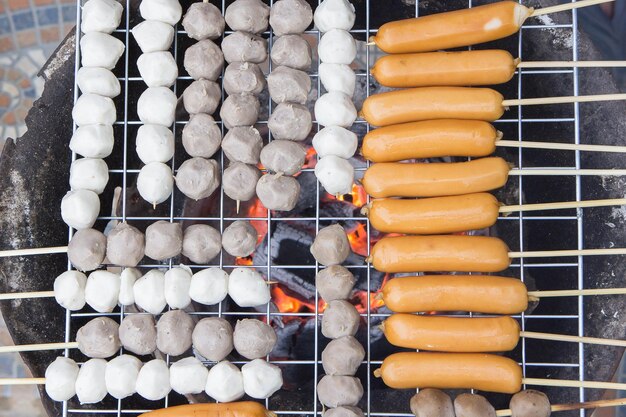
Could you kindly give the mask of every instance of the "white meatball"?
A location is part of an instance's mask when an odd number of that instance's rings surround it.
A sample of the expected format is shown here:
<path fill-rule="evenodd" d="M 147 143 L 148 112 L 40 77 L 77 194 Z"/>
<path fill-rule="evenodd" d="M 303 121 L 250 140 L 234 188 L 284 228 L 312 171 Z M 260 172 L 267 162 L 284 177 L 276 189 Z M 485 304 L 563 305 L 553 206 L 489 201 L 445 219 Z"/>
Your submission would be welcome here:
<path fill-rule="evenodd" d="M 347 128 L 353 124 L 357 117 L 357 111 L 350 97 L 343 93 L 337 91 L 333 91 L 324 94 L 315 102 L 315 117 L 317 122 L 323 126 L 339 126 Z"/>
<path fill-rule="evenodd" d="M 166 362 L 160 359 L 154 359 L 144 364 L 139 372 L 136 383 L 136 392 L 143 397 L 149 400 L 155 401 L 165 398 L 171 390 L 169 370 Z"/>
<path fill-rule="evenodd" d="M 315 174 L 327 193 L 335 195 L 339 194 L 341 195 L 351 193 L 354 180 L 354 169 L 350 163 L 345 159 L 333 155 L 329 155 L 319 160 L 315 168 Z"/>
<path fill-rule="evenodd" d="M 108 34 L 97 32 L 91 32 L 82 36 L 80 42 L 81 63 L 83 67 L 99 67 L 109 69 L 113 69 L 124 52 L 125 48 L 124 43 L 118 39 Z"/>
<path fill-rule="evenodd" d="M 191 271 L 188 267 L 183 266 L 170 269 L 165 273 L 164 290 L 165 299 L 168 305 L 172 308 L 182 309 L 188 306 L 191 302 L 189 293 L 192 276 Z"/>
<path fill-rule="evenodd" d="M 356 134 L 340 126 L 328 126 L 316 133 L 313 139 L 312 144 L 319 157 L 322 158 L 329 155 L 332 155 L 347 159 L 351 158 L 355 154 L 358 144 L 358 138 Z"/>
<path fill-rule="evenodd" d="M 269 286 L 260 274 L 256 271 L 250 268 L 236 268 L 231 273 L 229 277 L 228 289 L 228 293 L 235 303 L 241 307 L 254 307 L 263 305 L 269 302 L 271 298 Z"/>
<path fill-rule="evenodd" d="M 160 162 L 164 163 L 168 161 L 173 157 L 175 149 L 175 145 L 173 132 L 168 128 L 164 126 L 153 124 L 147 124 L 139 127 L 136 138 L 136 151 L 139 157 L 144 164 L 148 164 L 152 162 Z"/>
<path fill-rule="evenodd" d="M 77 73 L 76 78 L 77 84 L 80 90 L 84 94 L 95 94 L 112 98 L 118 96 L 120 93 L 121 87 L 119 81 L 111 71 L 105 68 L 91 67 L 81 67 Z"/>
<path fill-rule="evenodd" d="M 134 291 L 133 288 L 136 281 L 141 277 L 141 273 L 138 269 L 134 268 L 125 268 L 120 275 L 120 287 L 119 296 L 118 300 L 121 305 L 127 306 L 131 305 L 135 303 Z"/>
<path fill-rule="evenodd" d="M 326 91 L 338 91 L 344 93 L 350 97 L 352 97 L 354 93 L 356 84 L 356 76 L 354 71 L 346 64 L 326 63 L 321 63 L 318 71 L 320 80 Z"/>
<path fill-rule="evenodd" d="M 63 198 L 61 204 L 61 213 L 63 221 L 69 226 L 79 230 L 82 229 L 91 228 L 95 222 L 100 210 L 100 201 L 98 195 L 92 191 L 84 190 L 78 190 L 74 191 L 69 191 Z"/>
<path fill-rule="evenodd" d="M 322 32 L 326 32 L 333 29 L 340 29 L 348 31 L 353 27 L 356 18 L 355 9 L 349 0 L 324 0 L 316 7 L 314 15 L 314 20 L 315 26 Z"/>
<path fill-rule="evenodd" d="M 98 124 L 112 125 L 116 120 L 116 108 L 111 98 L 93 94 L 84 94 L 79 97 L 74 106 L 72 112 L 72 117 L 74 121 L 78 126 Z"/>
<path fill-rule="evenodd" d="M 344 30 L 338 29 L 332 29 L 324 34 L 321 38 L 318 48 L 318 55 L 321 61 L 326 63 L 345 64 L 351 64 L 356 57 L 356 42 L 350 33 Z"/>
<path fill-rule="evenodd" d="M 106 360 L 102 359 L 90 359 L 81 366 L 76 381 L 76 386 L 75 388 L 78 399 L 81 404 L 91 404 L 99 402 L 103 400 L 107 393 L 105 378 L 105 372 L 107 364 Z"/>
<path fill-rule="evenodd" d="M 189 289 L 189 294 L 192 300 L 201 304 L 208 305 L 214 305 L 224 300 L 228 292 L 229 275 L 220 268 L 214 267 L 201 270 L 193 275 L 191 279 L 191 283 Z"/>
<path fill-rule="evenodd" d="M 114 358 L 107 363 L 105 371 L 105 382 L 108 393 L 116 399 L 122 399 L 132 395 L 136 392 L 135 388 L 139 372 L 142 366 L 141 360 L 131 355 L 124 354 Z"/>
<path fill-rule="evenodd" d="M 91 273 L 87 280 L 85 290 L 85 298 L 88 305 L 98 312 L 103 313 L 111 312 L 117 305 L 119 297 L 120 285 L 120 275 L 102 270 L 98 270 Z"/>
<path fill-rule="evenodd" d="M 233 364 L 227 361 L 221 361 L 213 366 L 209 371 L 205 389 L 206 393 L 211 397 L 217 401 L 224 402 L 236 401 L 245 395 L 242 372 Z"/>
<path fill-rule="evenodd" d="M 172 364 L 170 368 L 170 384 L 173 390 L 178 393 L 184 395 L 201 393 L 205 388 L 209 371 L 202 363 L 201 361 L 194 357 L 187 357 Z"/>
<path fill-rule="evenodd" d="M 175 119 L 175 111 L 177 103 L 177 97 L 169 88 L 163 87 L 150 87 L 144 91 L 138 99 L 137 108 L 137 112 L 140 120 L 145 124 L 157 124 L 165 126 L 169 126 L 173 124 Z"/>
<path fill-rule="evenodd" d="M 64 401 L 68 400 L 76 394 L 75 387 L 79 371 L 78 365 L 71 359 L 63 357 L 57 357 L 47 368 L 45 372 L 45 388 L 46 392 L 51 399 L 55 401 Z"/>
<path fill-rule="evenodd" d="M 260 399 L 264 399 L 268 398 L 282 387 L 283 383 L 282 372 L 280 368 L 261 359 L 256 359 L 242 366 L 242 370 L 244 390 L 246 394 L 253 398 Z"/>
<path fill-rule="evenodd" d="M 110 33 L 120 25 L 121 18 L 123 11 L 123 7 L 117 0 L 88 0 L 82 8 L 81 23 L 81 30 L 83 33 L 96 32 Z"/>
<path fill-rule="evenodd" d="M 143 199 L 154 205 L 161 203 L 168 199 L 172 192 L 174 181 L 170 167 L 160 162 L 151 162 L 143 167 L 140 171 L 137 180 L 137 188 Z"/>
<path fill-rule="evenodd" d="M 174 38 L 174 28 L 170 25 L 166 23 L 154 20 L 146 20 L 133 28 L 132 33 L 135 39 L 143 53 L 169 50 Z"/>
<path fill-rule="evenodd" d="M 137 66 L 141 77 L 148 87 L 168 87 L 174 84 L 178 75 L 178 67 L 171 53 L 167 51 L 157 51 L 155 52 L 143 53 L 137 60 Z"/>
<path fill-rule="evenodd" d="M 114 146 L 114 135 L 112 125 L 93 124 L 91 125 L 85 125 L 77 128 L 70 141 L 69 146 L 72 151 L 84 157 L 97 158 L 105 158 L 111 154 Z"/>
<path fill-rule="evenodd" d="M 146 20 L 154 20 L 163 22 L 173 26 L 179 21 L 182 15 L 182 8 L 178 0 L 142 0 L 139 7 L 140 15 Z"/>
<path fill-rule="evenodd" d="M 133 291 L 136 305 L 145 311 L 155 315 L 162 312 L 166 305 L 166 301 L 164 293 L 164 273 L 158 270 L 151 270 L 136 281 L 133 287 Z"/>
<path fill-rule="evenodd" d="M 67 271 L 59 275 L 54 282 L 54 293 L 57 303 L 63 307 L 71 311 L 76 311 L 82 309 L 86 303 L 85 298 L 85 288 L 87 280 L 86 275 L 81 272 L 71 270 L 73 271 Z"/>
<path fill-rule="evenodd" d="M 72 190 L 78 190 L 80 189 L 89 190 L 99 194 L 103 192 L 109 180 L 108 167 L 106 163 L 103 159 L 95 158 L 83 158 L 73 161 L 70 167 L 70 178 L 69 182 Z"/>

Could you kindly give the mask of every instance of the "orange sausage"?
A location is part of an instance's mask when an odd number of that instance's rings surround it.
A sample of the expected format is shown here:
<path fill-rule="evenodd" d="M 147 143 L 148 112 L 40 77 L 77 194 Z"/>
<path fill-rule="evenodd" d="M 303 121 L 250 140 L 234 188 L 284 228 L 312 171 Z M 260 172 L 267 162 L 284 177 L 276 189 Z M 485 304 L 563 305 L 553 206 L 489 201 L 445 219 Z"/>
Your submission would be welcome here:
<path fill-rule="evenodd" d="M 513 76 L 519 61 L 513 58 L 509 52 L 502 50 L 472 50 L 474 51 L 417 53 L 411 54 L 394 54 L 384 56 L 378 59 L 371 70 L 373 76 L 381 85 L 398 88 L 433 86 L 468 86 L 501 84 L 509 81 Z"/>
<path fill-rule="evenodd" d="M 496 392 L 512 394 L 517 392 L 521 389 L 522 377 L 521 367 L 514 361 L 508 358 L 492 354 L 472 353 L 403 352 L 390 355 L 383 362 L 381 367 L 374 372 L 375 376 L 380 376 L 388 387 L 399 389 L 431 388 L 448 389 L 475 389 L 483 391 Z"/>
<path fill-rule="evenodd" d="M 382 232 L 389 233 L 416 234 L 441 234 L 483 229 L 492 226 L 497 220 L 500 206 L 496 198 L 487 192 L 457 196 L 438 197 L 419 199 L 375 199 L 362 211 L 366 212 L 373 227 Z"/>
<path fill-rule="evenodd" d="M 378 241 L 372 249 L 369 260 L 377 271 L 388 273 L 423 272 L 432 271 L 485 272 L 497 272 L 507 269 L 510 264 L 509 249 L 503 241 L 495 237 L 454 235 L 436 235 L 432 236 L 412 236 L 386 237 Z"/>
<path fill-rule="evenodd" d="M 267 410 L 262 404 L 252 401 L 244 401 L 242 402 L 220 403 L 219 404 L 213 403 L 191 404 L 165 408 L 141 414 L 139 417 L 276 417 L 276 414 Z"/>
<path fill-rule="evenodd" d="M 388 53 L 402 53 L 434 51 L 482 43 L 506 37 L 516 33 L 526 19 L 533 12 L 533 8 L 527 8 L 513 1 L 503 1 L 477 7 L 387 23 L 380 27 L 375 37 L 371 39 L 379 48 Z"/>
<path fill-rule="evenodd" d="M 374 164 L 367 169 L 361 181 L 366 192 L 375 198 L 396 197 L 432 197 L 468 194 L 493 190 L 504 186 L 508 178 L 510 167 L 504 159 L 497 157 L 489 157 L 466 162 L 452 163 L 380 163 Z"/>
<path fill-rule="evenodd" d="M 382 328 L 387 339 L 392 345 L 405 348 L 444 352 L 503 352 L 513 350 L 518 343 L 520 336 L 520 328 L 517 321 L 507 316 L 497 317 L 483 317 L 477 318 L 430 316 L 407 314 L 393 314 L 383 323 Z"/>
<path fill-rule="evenodd" d="M 528 306 L 528 293 L 525 285 L 520 279 L 495 276 L 477 275 L 437 275 L 433 276 L 421 276 L 399 277 L 389 280 L 382 289 L 382 296 L 385 304 L 392 312 L 407 313 L 435 311 L 463 311 L 492 314 L 517 314 L 526 310 Z"/>
<path fill-rule="evenodd" d="M 444 119 L 442 120 L 431 120 L 392 125 L 371 130 L 364 137 L 361 151 L 364 157 L 373 162 L 394 162 L 410 159 L 429 158 L 449 156 L 464 156 L 477 157 L 490 155 L 495 151 L 496 143 L 501 137 L 502 133 L 498 131 L 488 122 L 475 120 L 466 120 Z"/>
<path fill-rule="evenodd" d="M 457 119 L 494 121 L 500 118 L 504 112 L 503 102 L 504 98 L 499 92 L 486 88 L 454 87 L 421 87 L 380 93 L 367 97 L 363 103 L 360 115 L 370 124 L 376 126 L 383 126 L 424 120 L 443 119 Z"/>

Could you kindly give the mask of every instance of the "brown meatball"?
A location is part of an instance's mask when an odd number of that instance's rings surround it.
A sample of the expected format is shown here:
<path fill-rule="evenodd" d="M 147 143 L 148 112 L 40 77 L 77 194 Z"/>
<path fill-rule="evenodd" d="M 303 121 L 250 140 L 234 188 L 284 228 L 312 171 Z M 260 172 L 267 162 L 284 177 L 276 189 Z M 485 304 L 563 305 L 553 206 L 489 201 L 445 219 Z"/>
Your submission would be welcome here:
<path fill-rule="evenodd" d="M 220 9 L 213 5 L 207 2 L 197 2 L 191 4 L 182 21 L 182 25 L 189 37 L 196 40 L 211 39 L 219 38 L 223 34 L 225 27 L 225 21 Z"/>
<path fill-rule="evenodd" d="M 192 82 L 184 91 L 183 94 L 183 102 L 185 110 L 190 114 L 194 114 L 203 113 L 210 114 L 214 113 L 218 106 L 221 99 L 221 88 L 216 82 L 203 79 Z"/>
<path fill-rule="evenodd" d="M 265 85 L 265 78 L 263 73 L 258 65 L 250 62 L 231 62 L 226 68 L 223 79 L 223 83 L 224 89 L 228 95 L 247 93 L 257 95 L 262 91 Z"/>
<path fill-rule="evenodd" d="M 344 300 L 334 300 L 329 303 L 323 314 L 321 328 L 322 333 L 326 338 L 336 339 L 345 336 L 354 336 L 357 332 L 360 321 L 360 316 L 354 305 Z"/>
<path fill-rule="evenodd" d="M 183 235 L 180 223 L 174 223 L 166 221 L 158 221 L 147 227 L 145 237 L 145 255 L 152 259 L 159 261 L 178 256 L 182 250 L 182 243 Z"/>
<path fill-rule="evenodd" d="M 78 349 L 87 357 L 104 359 L 115 355 L 121 347 L 119 336 L 119 325 L 114 321 L 107 317 L 98 317 L 93 319 L 79 329 L 76 335 L 76 341 L 78 345 Z"/>
<path fill-rule="evenodd" d="M 496 417 L 495 409 L 488 401 L 485 397 L 477 394 L 461 394 L 454 399 L 454 408 L 456 417 Z"/>
<path fill-rule="evenodd" d="M 539 391 L 528 389 L 515 394 L 511 399 L 510 404 L 510 408 L 512 412 L 512 417 L 549 417 L 551 414 L 551 406 L 548 397 L 543 393 Z"/>
<path fill-rule="evenodd" d="M 245 319 L 237 321 L 234 332 L 234 346 L 238 353 L 244 357 L 251 360 L 265 357 L 271 352 L 275 345 L 277 338 L 274 329 L 269 325 L 259 320 L 253 319 Z"/>
<path fill-rule="evenodd" d="M 256 195 L 256 184 L 261 175 L 260 170 L 253 165 L 245 164 L 241 162 L 233 162 L 224 170 L 222 182 L 224 193 L 233 200 L 242 201 L 248 201 Z"/>
<path fill-rule="evenodd" d="M 268 120 L 268 126 L 274 139 L 282 139 L 300 141 L 306 140 L 312 128 L 312 118 L 309 109 L 303 105 L 295 103 L 280 103 L 275 108 Z"/>
<path fill-rule="evenodd" d="M 325 375 L 319 382 L 317 388 L 317 392 L 319 400 L 322 404 L 328 407 L 349 406 L 356 406 L 363 395 L 363 388 L 359 379 L 351 376 L 337 376 Z"/>
<path fill-rule="evenodd" d="M 410 399 L 410 407 L 413 414 L 417 417 L 455 417 L 454 408 L 451 398 L 444 392 L 440 390 L 427 388 L 421 390 Z"/>
<path fill-rule="evenodd" d="M 271 52 L 271 57 L 272 63 L 276 66 L 285 66 L 301 70 L 308 70 L 311 65 L 311 48 L 308 42 L 300 35 L 284 35 L 275 39 Z"/>
<path fill-rule="evenodd" d="M 310 249 L 311 253 L 319 263 L 326 266 L 333 265 L 337 265 L 343 263 L 348 257 L 351 251 L 350 245 L 345 230 L 338 224 L 334 224 L 321 229 L 318 233 Z"/>
<path fill-rule="evenodd" d="M 221 75 L 224 63 L 224 55 L 218 46 L 212 40 L 206 39 L 196 43 L 187 49 L 184 56 L 184 65 L 185 69 L 192 78 L 196 80 L 203 79 L 214 81 Z"/>
<path fill-rule="evenodd" d="M 258 98 L 251 94 L 237 94 L 226 97 L 220 110 L 220 116 L 226 128 L 230 129 L 239 126 L 251 126 L 257 121 L 260 109 L 260 104 Z"/>
<path fill-rule="evenodd" d="M 192 345 L 192 333 L 194 329 L 194 322 L 190 315 L 181 310 L 171 310 L 162 315 L 157 324 L 157 348 L 163 353 L 175 356 L 183 355 Z"/>
<path fill-rule="evenodd" d="M 332 265 L 324 269 L 320 270 L 316 276 L 316 287 L 320 295 L 326 303 L 334 300 L 347 299 L 349 298 L 355 283 L 354 275 L 347 269 L 340 265 Z"/>
<path fill-rule="evenodd" d="M 322 416 L 325 417 L 364 417 L 364 413 L 360 408 L 351 406 L 342 406 L 325 410 Z"/>
<path fill-rule="evenodd" d="M 278 173 L 282 173 L 286 175 L 293 175 L 301 170 L 306 158 L 306 149 L 299 143 L 287 140 L 273 140 L 264 147 L 260 154 L 260 161 L 267 170 Z"/>
<path fill-rule="evenodd" d="M 288 34 L 295 34 L 304 32 L 312 22 L 313 15 L 311 7 L 308 2 L 301 0 L 280 0 L 273 3 L 270 13 L 269 22 L 276 36 Z"/>
<path fill-rule="evenodd" d="M 180 165 L 176 177 L 176 184 L 179 190 L 187 197 L 197 200 L 208 197 L 219 187 L 220 181 L 220 176 L 218 164 L 215 160 L 195 157 L 187 160 Z"/>
<path fill-rule="evenodd" d="M 196 157 L 209 158 L 215 154 L 219 148 L 222 138 L 221 128 L 215 121 L 211 115 L 200 113 L 198 114 L 193 114 L 188 122 L 183 129 L 182 134 L 182 143 L 185 150 L 191 157 Z"/>
<path fill-rule="evenodd" d="M 225 18 L 226 22 L 231 29 L 237 31 L 245 31 L 255 33 L 259 33 L 265 31 L 268 27 L 268 19 L 270 12 L 270 7 L 260 0 L 236 0 L 225 10 Z"/>
<path fill-rule="evenodd" d="M 230 63 L 235 62 L 251 62 L 257 64 L 263 63 L 267 58 L 267 41 L 263 38 L 248 32 L 234 32 L 223 39 L 222 44 L 222 48 L 226 62 Z"/>
<path fill-rule="evenodd" d="M 300 194 L 300 185 L 296 179 L 282 174 L 266 174 L 261 177 L 257 183 L 256 188 L 256 192 L 261 202 L 268 210 L 289 211 L 293 209 L 298 201 Z"/>
<path fill-rule="evenodd" d="M 238 220 L 229 225 L 222 233 L 222 246 L 226 252 L 235 257 L 245 257 L 251 255 L 255 250 L 258 238 L 258 231 L 247 221 Z"/>
<path fill-rule="evenodd" d="M 355 375 L 365 356 L 365 351 L 362 345 L 352 336 L 345 336 L 331 341 L 322 352 L 322 363 L 325 373 L 329 375 L 343 375 L 350 376 Z"/>
<path fill-rule="evenodd" d="M 238 126 L 230 129 L 226 134 L 222 142 L 222 149 L 227 158 L 233 162 L 240 162 L 255 165 L 259 163 L 260 154 L 263 147 L 263 140 L 258 130 L 251 126 Z"/>
<path fill-rule="evenodd" d="M 311 80 L 309 76 L 306 72 L 284 66 L 278 66 L 268 75 L 267 80 L 270 96 L 275 103 L 290 102 L 305 104 L 308 98 L 309 91 L 311 90 Z"/>
<path fill-rule="evenodd" d="M 208 225 L 200 224 L 196 224 L 186 228 L 184 232 L 182 248 L 182 254 L 192 262 L 199 264 L 206 264 L 219 255 L 221 248 L 221 235 L 216 229 Z"/>
<path fill-rule="evenodd" d="M 221 361 L 233 350 L 233 329 L 229 322 L 222 318 L 216 317 L 209 317 L 201 320 L 197 323 L 192 335 L 194 349 L 205 358 L 212 361 Z"/>
<path fill-rule="evenodd" d="M 110 264 L 128 267 L 134 267 L 140 262 L 144 255 L 145 245 L 145 239 L 143 234 L 136 228 L 126 223 L 121 222 L 116 225 L 109 233 L 107 237 L 107 245 L 106 256 Z"/>
<path fill-rule="evenodd" d="M 119 328 L 119 336 L 122 346 L 127 350 L 138 355 L 145 355 L 153 353 L 156 349 L 157 332 L 155 323 L 152 315 L 144 314 L 134 314 L 125 316 Z"/>
<path fill-rule="evenodd" d="M 69 243 L 67 252 L 69 260 L 76 269 L 83 272 L 97 269 L 102 263 L 106 253 L 107 239 L 104 234 L 97 230 L 91 228 L 87 229 L 76 230 Z"/>

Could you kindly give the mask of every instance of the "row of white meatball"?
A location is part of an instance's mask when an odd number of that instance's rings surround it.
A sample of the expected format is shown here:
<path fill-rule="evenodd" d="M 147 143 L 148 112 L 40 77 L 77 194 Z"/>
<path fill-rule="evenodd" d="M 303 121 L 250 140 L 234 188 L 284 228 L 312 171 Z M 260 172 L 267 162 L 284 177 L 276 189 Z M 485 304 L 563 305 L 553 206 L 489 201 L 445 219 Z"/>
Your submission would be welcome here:
<path fill-rule="evenodd" d="M 354 169 L 348 161 L 355 153 L 358 142 L 357 136 L 347 129 L 356 121 L 357 114 L 352 98 L 355 89 L 356 77 L 350 66 L 356 56 L 356 42 L 349 32 L 355 21 L 354 6 L 347 0 L 324 0 L 316 9 L 314 18 L 316 26 L 323 33 L 318 46 L 318 54 L 321 62 L 318 73 L 321 82 L 327 92 L 318 99 L 315 105 L 315 117 L 318 123 L 325 127 L 316 134 L 313 140 L 313 145 L 319 157 L 315 170 L 316 176 L 327 192 L 334 195 L 350 193 L 354 179 Z"/>
<path fill-rule="evenodd" d="M 66 271 L 56 278 L 54 284 L 55 299 L 63 307 L 72 311 L 80 310 L 87 304 L 99 313 L 110 313 L 118 304 L 126 306 L 134 304 L 143 310 L 152 314 L 160 314 L 168 304 L 170 308 L 183 309 L 190 305 L 192 301 L 205 305 L 214 305 L 220 303 L 228 294 L 239 307 L 257 307 L 267 304 L 271 298 L 269 285 L 260 273 L 251 268 L 236 268 L 229 274 L 219 268 L 207 268 L 193 274 L 188 267 L 180 266 L 164 272 L 154 269 L 143 275 L 135 268 L 126 268 L 119 274 L 101 270 L 92 272 L 89 276 L 77 271 Z"/>
<path fill-rule="evenodd" d="M 164 360 L 156 359 L 143 363 L 134 356 L 125 354 L 108 361 L 101 359 L 90 359 L 80 367 L 71 358 L 59 357 L 47 367 L 45 374 L 45 388 L 48 395 L 55 401 L 66 401 L 76 395 L 81 404 L 97 403 L 103 400 L 108 394 L 117 399 L 123 399 L 136 393 L 146 399 L 155 401 L 165 398 L 172 390 L 183 395 L 200 393 L 204 391 L 215 400 L 225 402 L 238 400 L 246 394 L 252 398 L 265 399 L 281 388 L 283 383 L 281 368 L 261 359 L 257 359 L 243 365 L 241 369 L 227 361 L 220 362 L 208 369 L 201 361 L 194 357 L 184 358 L 168 366 Z"/>

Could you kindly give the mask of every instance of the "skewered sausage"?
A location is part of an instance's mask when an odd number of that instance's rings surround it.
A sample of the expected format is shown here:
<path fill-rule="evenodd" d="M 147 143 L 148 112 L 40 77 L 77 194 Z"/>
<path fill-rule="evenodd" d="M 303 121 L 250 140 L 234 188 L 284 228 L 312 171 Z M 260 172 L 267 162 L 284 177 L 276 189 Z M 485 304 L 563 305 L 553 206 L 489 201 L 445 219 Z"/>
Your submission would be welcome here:
<path fill-rule="evenodd" d="M 145 237 L 138 229 L 124 222 L 120 222 L 109 233 L 107 237 L 107 254 L 106 256 L 110 263 L 121 266 L 132 267 L 136 266 L 140 262 L 144 255 L 145 247 Z"/>
<path fill-rule="evenodd" d="M 119 338 L 122 346 L 127 350 L 138 355 L 147 355 L 153 353 L 157 347 L 156 342 L 157 334 L 156 325 L 152 316 L 148 314 L 134 314 L 125 316 L 119 328 Z"/>
<path fill-rule="evenodd" d="M 271 8 L 260 0 L 237 0 L 228 6 L 225 12 L 225 21 L 232 30 L 239 31 L 244 31 L 254 33 L 259 33 L 265 31 L 268 27 L 268 20 Z"/>
<path fill-rule="evenodd" d="M 139 417 L 208 417 L 214 416 L 233 417 L 273 417 L 274 413 L 268 411 L 260 402 L 249 401 L 243 402 L 202 403 L 164 408 L 139 415 Z M 231 380 L 223 380 L 218 380 L 220 385 L 229 386 Z M 217 400 L 220 401 L 235 401 L 237 398 L 233 400 Z"/>
<path fill-rule="evenodd" d="M 311 48 L 309 44 L 301 35 L 292 34 L 290 35 L 284 35 L 277 38 L 275 40 L 270 54 L 272 62 L 275 66 L 285 66 L 301 70 L 308 70 L 311 65 Z"/>
<path fill-rule="evenodd" d="M 192 114 L 190 119 L 183 129 L 182 134 L 182 143 L 185 150 L 191 157 L 196 157 L 209 158 L 215 154 L 219 148 L 222 140 L 222 135 L 220 126 L 216 123 L 211 115 L 200 113 L 198 114 Z"/>
<path fill-rule="evenodd" d="M 242 201 L 247 201 L 253 198 L 256 194 L 256 184 L 261 175 L 259 169 L 252 165 L 245 164 L 241 162 L 233 162 L 224 170 L 222 182 L 224 193 L 233 200 Z"/>
<path fill-rule="evenodd" d="M 442 391 L 436 389 L 426 388 L 427 389 L 422 389 L 411 398 L 410 403 L 410 408 L 413 414 L 417 417 L 429 417 L 433 416 L 444 417 L 455 417 L 454 409 L 452 401 L 449 395 Z"/>
<path fill-rule="evenodd" d="M 281 0 L 273 3 L 270 12 L 269 22 L 275 35 L 280 36 L 287 34 L 302 33 L 308 28 L 313 18 L 313 13 L 310 4 L 303 0 Z"/>
<path fill-rule="evenodd" d="M 204 391 L 208 375 L 208 370 L 201 361 L 194 357 L 187 357 L 173 363 L 170 367 L 170 384 L 173 390 L 178 393 L 183 395 L 192 394 L 198 394 Z"/>
<path fill-rule="evenodd" d="M 75 232 L 70 241 L 68 247 L 68 258 L 74 267 L 80 271 L 89 271 L 97 269 L 103 262 L 106 252 L 106 235 L 95 229 L 83 229 Z"/>
<path fill-rule="evenodd" d="M 548 397 L 543 393 L 539 391 L 528 389 L 515 394 L 511 399 L 510 403 L 510 407 L 513 417 L 550 417 L 551 413 L 551 406 Z"/>
<path fill-rule="evenodd" d="M 299 199 L 300 193 L 300 184 L 295 178 L 278 173 L 279 174 L 268 174 L 261 176 L 256 186 L 256 192 L 261 202 L 268 210 L 289 211 L 295 207 Z"/>
<path fill-rule="evenodd" d="M 222 246 L 225 251 L 232 256 L 237 257 L 245 257 L 251 255 L 255 250 L 258 238 L 258 231 L 247 221 L 237 220 L 224 229 L 222 236 Z"/>
<path fill-rule="evenodd" d="M 496 413 L 494 408 L 485 397 L 477 394 L 473 394 L 463 393 L 456 397 L 454 401 L 454 408 L 456 417 L 496 417 Z"/>
<path fill-rule="evenodd" d="M 376 269 L 381 272 L 397 273 L 402 272 L 431 271 L 484 272 L 498 272 L 508 268 L 510 261 L 508 248 L 503 241 L 495 237 L 454 235 L 435 235 L 433 236 L 414 236 L 386 237 L 378 241 L 372 249 L 370 259 Z"/>
<path fill-rule="evenodd" d="M 472 353 L 402 352 L 390 355 L 383 362 L 381 368 L 375 371 L 375 376 L 380 376 L 386 385 L 392 388 L 401 389 L 430 387 L 444 389 L 474 389 L 485 391 L 513 394 L 521 389 L 522 375 L 521 367 L 514 361 L 508 358 L 492 354 Z"/>
<path fill-rule="evenodd" d="M 166 23 L 154 20 L 145 20 L 132 29 L 132 34 L 143 53 L 169 50 L 174 38 L 174 30 L 173 26 Z"/>
<path fill-rule="evenodd" d="M 222 142 L 222 149 L 227 158 L 232 162 L 240 162 L 255 165 L 259 163 L 260 154 L 263 147 L 263 140 L 258 130 L 251 126 L 241 126 L 230 129 L 226 134 Z"/>
<path fill-rule="evenodd" d="M 191 261 L 197 264 L 206 264 L 217 256 L 221 249 L 221 237 L 218 231 L 209 225 L 199 224 L 189 226 L 183 233 L 182 254 Z"/>
<path fill-rule="evenodd" d="M 347 269 L 340 265 L 332 265 L 319 271 L 316 277 L 315 285 L 320 295 L 326 303 L 334 300 L 347 299 L 349 298 L 355 283 L 355 276 Z"/>
<path fill-rule="evenodd" d="M 191 115 L 199 113 L 213 114 L 219 105 L 221 98 L 221 88 L 217 83 L 209 80 L 201 79 L 193 82 L 183 91 L 183 104 L 186 111 Z"/>
<path fill-rule="evenodd" d="M 163 314 L 157 323 L 157 339 L 156 341 L 158 350 L 165 354 L 176 356 L 181 355 L 187 351 L 192 345 L 192 332 L 194 332 L 194 323 L 192 318 L 188 314 L 181 310 L 172 310 Z"/>
<path fill-rule="evenodd" d="M 187 160 L 181 164 L 177 171 L 176 180 L 176 184 L 179 190 L 186 196 L 192 199 L 197 200 L 208 197 L 219 187 L 220 181 L 220 177 L 218 163 L 214 160 L 195 157 Z"/>
<path fill-rule="evenodd" d="M 145 240 L 145 255 L 152 259 L 159 261 L 177 256 L 181 253 L 183 236 L 182 229 L 180 223 L 175 223 L 167 221 L 158 221 L 146 227 Z"/>
<path fill-rule="evenodd" d="M 375 198 L 392 197 L 427 197 L 460 195 L 493 190 L 501 187 L 507 182 L 510 167 L 504 159 L 497 157 L 488 157 L 467 162 L 449 163 L 377 163 L 368 168 L 362 180 L 366 192 Z"/>
<path fill-rule="evenodd" d="M 168 161 L 173 157 L 175 149 L 175 144 L 173 132 L 168 128 L 164 126 L 153 124 L 146 124 L 139 127 L 136 138 L 136 152 L 144 164 L 148 164 L 152 162 L 159 162 L 164 163 Z"/>
<path fill-rule="evenodd" d="M 79 329 L 76 335 L 76 341 L 78 345 L 78 349 L 86 356 L 92 358 L 107 358 L 116 354 L 119 350 L 121 346 L 120 340 L 118 334 L 119 325 L 114 321 L 107 317 L 98 317 L 93 319 Z"/>
<path fill-rule="evenodd" d="M 272 140 L 261 150 L 260 157 L 261 164 L 268 170 L 277 173 L 281 173 L 287 175 L 294 175 L 302 169 L 306 156 L 306 150 L 301 144 L 290 140 Z"/>
<path fill-rule="evenodd" d="M 205 39 L 191 46 L 185 51 L 184 60 L 184 68 L 194 80 L 205 79 L 215 81 L 221 74 L 224 63 L 224 56 L 222 51 L 214 42 L 209 39 Z"/>
<path fill-rule="evenodd" d="M 338 265 L 344 262 L 350 254 L 351 248 L 344 228 L 338 224 L 333 224 L 319 230 L 310 248 L 310 252 L 319 263 L 326 266 L 334 265 Z"/>
<path fill-rule="evenodd" d="M 171 168 L 163 163 L 157 162 L 152 162 L 142 167 L 137 177 L 137 190 L 142 198 L 153 205 L 160 204 L 169 198 L 172 193 L 174 181 L 172 174 Z"/>
<path fill-rule="evenodd" d="M 248 359 L 253 359 L 262 358 L 270 354 L 276 343 L 277 337 L 273 328 L 268 324 L 256 319 L 244 319 L 237 321 L 233 336 L 234 348 L 239 354 Z"/>
<path fill-rule="evenodd" d="M 219 37 L 223 34 L 225 26 L 225 21 L 219 8 L 207 2 L 197 2 L 191 4 L 186 13 L 182 21 L 182 25 L 188 36 L 191 38 L 199 41 L 205 39 L 215 39 Z"/>

